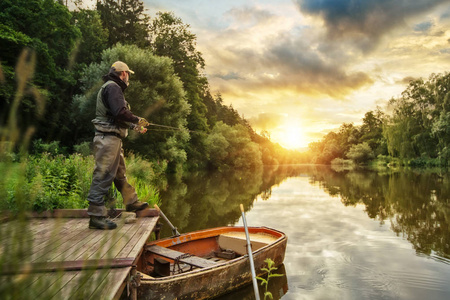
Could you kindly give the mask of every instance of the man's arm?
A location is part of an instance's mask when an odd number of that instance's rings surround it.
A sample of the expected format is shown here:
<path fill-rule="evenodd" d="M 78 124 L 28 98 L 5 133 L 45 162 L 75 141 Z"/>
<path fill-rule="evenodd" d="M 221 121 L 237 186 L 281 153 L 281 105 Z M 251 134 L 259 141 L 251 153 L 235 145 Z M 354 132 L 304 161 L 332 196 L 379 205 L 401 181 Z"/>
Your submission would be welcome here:
<path fill-rule="evenodd" d="M 140 118 L 133 114 L 128 108 L 122 91 L 120 87 L 116 84 L 109 84 L 105 89 L 104 98 L 115 120 L 122 122 L 138 123 Z"/>

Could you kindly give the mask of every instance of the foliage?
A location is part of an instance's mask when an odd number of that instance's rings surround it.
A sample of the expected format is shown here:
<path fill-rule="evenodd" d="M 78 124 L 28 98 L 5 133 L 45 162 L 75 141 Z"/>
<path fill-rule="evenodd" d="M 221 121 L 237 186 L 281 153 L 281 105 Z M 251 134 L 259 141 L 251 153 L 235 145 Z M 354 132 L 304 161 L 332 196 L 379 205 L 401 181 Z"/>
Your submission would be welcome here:
<path fill-rule="evenodd" d="M 18 164 L 11 176 L 11 180 L 7 181 L 4 187 L 5 201 L 0 202 L 1 210 L 18 211 L 18 197 L 22 197 L 27 200 L 24 206 L 27 210 L 40 211 L 62 208 L 66 209 L 87 208 L 88 203 L 86 199 L 90 188 L 94 163 L 93 156 L 84 157 L 79 154 L 73 154 L 68 156 L 58 155 L 52 155 L 48 153 L 42 153 L 38 156 L 31 156 L 23 162 L 26 167 L 23 178 L 20 174 L 20 165 Z M 159 198 L 159 191 L 158 186 L 162 183 L 159 179 L 161 172 L 165 172 L 163 167 L 152 168 L 153 164 L 145 161 L 139 156 L 131 155 L 126 159 L 127 163 L 129 181 L 134 184 L 140 200 L 158 204 Z M 0 170 L 4 169 L 8 165 L 2 164 Z"/>
<path fill-rule="evenodd" d="M 76 41 L 80 36 L 79 30 L 70 23 L 71 15 L 67 8 L 56 1 L 50 0 L 6 0 L 0 2 L 0 42 L 2 46 L 0 50 L 6 85 L 0 91 L 0 124 L 6 124 L 8 118 L 4 114 L 16 105 L 15 98 L 16 83 L 26 78 L 19 76 L 21 66 L 28 64 L 33 68 L 33 76 L 24 81 L 27 87 L 23 89 L 22 100 L 15 116 L 18 120 L 17 124 L 23 132 L 32 126 L 36 128 L 36 135 L 45 139 L 59 135 L 63 135 L 68 129 L 65 125 L 68 113 L 67 103 L 71 96 L 67 92 L 75 83 L 73 75 L 68 69 L 69 63 Z M 25 59 L 18 58 L 20 52 Z M 45 111 L 41 108 L 45 102 Z"/>
<path fill-rule="evenodd" d="M 363 143 L 352 146 L 349 150 L 347 154 L 348 159 L 349 158 L 357 164 L 367 163 L 374 158 L 373 150 L 371 148 L 367 142 L 363 142 Z"/>
<path fill-rule="evenodd" d="M 421 157 L 438 158 L 447 162 L 447 149 L 450 142 L 448 131 L 447 115 L 450 110 L 450 104 L 447 103 L 450 96 L 450 74 L 438 75 L 432 74 L 427 82 L 421 79 L 411 81 L 407 88 L 402 94 L 402 96 L 396 99 L 391 99 L 390 104 L 394 113 L 389 118 L 384 128 L 384 133 L 390 155 L 404 159 L 413 159 Z"/>
<path fill-rule="evenodd" d="M 172 59 L 174 70 L 182 82 L 186 93 L 186 97 L 191 109 L 187 119 L 187 127 L 191 130 L 198 132 L 207 132 L 209 128 L 207 121 L 207 107 L 204 102 L 207 97 L 207 79 L 200 74 L 200 70 L 204 68 L 205 63 L 201 53 L 196 48 L 196 35 L 190 32 L 188 24 L 184 24 L 180 18 L 176 17 L 173 13 L 165 12 L 159 12 L 151 24 L 151 51 L 157 55 L 168 57 Z M 198 133 L 191 136 L 191 140 L 186 150 L 191 164 L 196 165 L 203 161 L 206 134 L 200 134 Z"/>
<path fill-rule="evenodd" d="M 77 41 L 76 56 L 76 62 L 80 64 L 89 64 L 93 62 L 99 62 L 100 58 L 101 52 L 107 48 L 108 33 L 109 33 L 108 29 L 103 26 L 98 10 L 79 9 L 79 10 L 72 12 L 72 23 L 81 31 L 81 38 Z"/>
<path fill-rule="evenodd" d="M 450 158 L 450 74 L 432 74 L 427 82 L 422 79 L 412 80 L 399 98 L 394 98 L 389 101 L 389 109 L 393 112 L 389 115 L 384 113 L 378 107 L 376 111 L 370 111 L 365 114 L 362 125 L 357 127 L 350 124 L 343 124 L 337 132 L 329 132 L 321 141 L 309 144 L 310 151 L 313 155 L 313 162 L 329 164 L 334 159 L 347 157 L 358 163 L 366 163 L 376 157 L 388 155 L 394 159 L 390 164 L 404 164 L 414 166 L 447 166 Z"/>
<path fill-rule="evenodd" d="M 272 293 L 268 291 L 268 287 L 269 281 L 271 278 L 284 276 L 283 274 L 271 273 L 279 268 L 274 267 L 275 262 L 272 259 L 268 258 L 263 262 L 267 262 L 267 268 L 261 268 L 261 270 L 267 272 L 267 279 L 260 277 L 256 277 L 257 279 L 261 281 L 261 286 L 265 287 L 264 299 L 268 298 L 273 299 Z"/>
<path fill-rule="evenodd" d="M 241 125 L 229 126 L 221 122 L 217 122 L 211 133 L 206 140 L 206 148 L 210 165 L 216 168 L 220 169 L 232 167 L 238 169 L 254 169 L 262 166 L 262 162 L 261 153 L 257 144 L 251 141 L 247 129 Z"/>
<path fill-rule="evenodd" d="M 117 43 L 135 45 L 145 49 L 149 44 L 148 38 L 149 32 L 149 17 L 144 12 L 144 6 L 142 1 L 136 0 L 124 0 L 119 2 L 112 0 L 101 0 L 96 2 L 96 7 L 102 22 L 108 30 L 108 41 L 107 45 L 111 47 L 115 46 Z"/>

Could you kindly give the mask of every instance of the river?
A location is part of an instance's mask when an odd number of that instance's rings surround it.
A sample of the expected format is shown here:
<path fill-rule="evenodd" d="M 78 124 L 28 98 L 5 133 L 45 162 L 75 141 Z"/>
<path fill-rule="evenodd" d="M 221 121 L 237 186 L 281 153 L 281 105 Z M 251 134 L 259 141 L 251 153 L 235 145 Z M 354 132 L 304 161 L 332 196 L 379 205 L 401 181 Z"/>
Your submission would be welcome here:
<path fill-rule="evenodd" d="M 167 189 L 161 193 L 163 211 L 181 233 L 223 225 L 242 225 L 239 203 L 244 204 L 248 226 L 265 226 L 275 228 L 287 234 L 288 242 L 284 264 L 278 271 L 286 275 L 284 280 L 273 281 L 271 291 L 275 299 L 437 299 L 450 299 L 450 175 L 439 171 L 395 170 L 370 171 L 364 169 L 353 171 L 332 169 L 328 166 L 299 165 L 271 167 L 249 172 L 196 173 L 182 178 L 173 178 L 169 180 Z M 219 299 L 252 299 L 252 288 L 248 287 Z M 165 226 L 162 235 L 170 235 L 170 230 Z"/>

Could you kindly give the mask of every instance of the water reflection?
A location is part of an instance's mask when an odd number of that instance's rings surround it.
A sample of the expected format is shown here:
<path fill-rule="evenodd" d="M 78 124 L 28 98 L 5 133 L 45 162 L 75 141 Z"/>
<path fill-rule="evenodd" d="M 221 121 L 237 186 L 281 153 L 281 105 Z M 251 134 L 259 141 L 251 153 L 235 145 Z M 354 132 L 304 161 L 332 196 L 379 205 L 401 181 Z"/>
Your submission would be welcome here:
<path fill-rule="evenodd" d="M 365 211 L 370 218 L 378 220 L 382 224 L 389 219 L 391 228 L 397 235 L 405 238 L 413 245 L 417 252 L 439 258 L 448 263 L 450 258 L 450 178 L 448 173 L 443 173 L 407 170 L 378 172 L 367 170 L 350 171 L 346 170 L 334 170 L 326 166 L 304 165 L 300 166 L 289 166 L 267 167 L 263 169 L 249 172 L 207 173 L 195 173 L 183 178 L 170 178 L 167 190 L 161 193 L 163 202 L 162 209 L 182 233 L 207 228 L 235 224 L 240 218 L 239 204 L 243 203 L 246 210 L 250 210 L 256 197 L 266 201 L 271 197 L 272 189 L 290 177 L 308 177 L 311 185 L 317 185 L 333 197 L 339 197 L 345 206 L 364 205 Z M 162 236 L 169 236 L 172 232 L 165 226 Z"/>

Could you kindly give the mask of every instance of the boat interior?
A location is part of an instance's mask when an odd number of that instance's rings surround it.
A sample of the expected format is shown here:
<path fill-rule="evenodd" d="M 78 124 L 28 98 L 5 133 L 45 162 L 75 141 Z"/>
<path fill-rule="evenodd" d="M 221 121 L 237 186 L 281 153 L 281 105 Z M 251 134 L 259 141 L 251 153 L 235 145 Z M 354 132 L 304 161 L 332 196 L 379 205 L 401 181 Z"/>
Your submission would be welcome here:
<path fill-rule="evenodd" d="M 237 231 L 235 232 L 226 232 L 212 236 L 189 236 L 181 238 L 177 237 L 166 240 L 166 244 L 157 242 L 147 244 L 144 248 L 143 260 L 141 264 L 141 271 L 153 278 L 157 278 L 171 276 L 192 271 L 199 268 L 208 268 L 240 257 L 247 254 L 247 243 L 244 231 Z M 279 238 L 274 236 L 262 233 L 251 233 L 250 237 L 253 251 L 265 246 Z"/>

